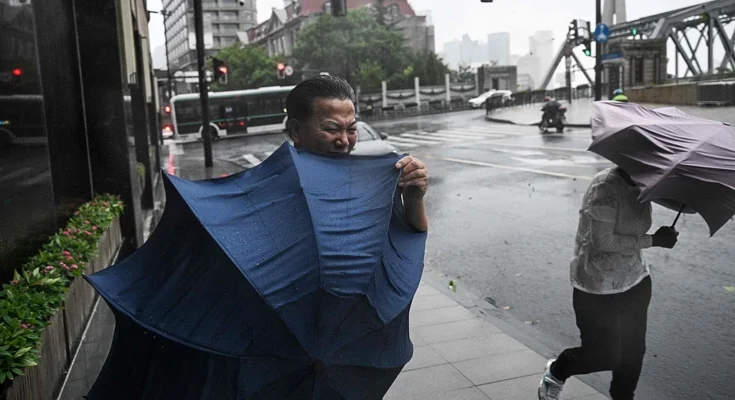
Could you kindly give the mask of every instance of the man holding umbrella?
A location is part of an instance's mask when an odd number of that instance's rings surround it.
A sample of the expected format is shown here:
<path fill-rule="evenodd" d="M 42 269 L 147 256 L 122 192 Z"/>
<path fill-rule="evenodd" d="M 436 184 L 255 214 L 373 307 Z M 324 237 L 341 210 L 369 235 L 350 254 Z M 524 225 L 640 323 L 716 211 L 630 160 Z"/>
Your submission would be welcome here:
<path fill-rule="evenodd" d="M 287 98 L 288 121 L 287 123 L 289 135 L 294 142 L 295 148 L 317 154 L 330 155 L 350 154 L 357 142 L 357 121 L 355 117 L 355 94 L 349 83 L 338 77 L 327 75 L 321 75 L 307 79 L 296 86 L 289 94 Z M 402 170 L 399 186 L 402 190 L 402 196 L 407 222 L 417 230 L 425 233 L 428 229 L 428 221 L 423 199 L 428 187 L 428 173 L 425 164 L 413 156 L 407 156 L 397 162 L 396 168 Z"/>

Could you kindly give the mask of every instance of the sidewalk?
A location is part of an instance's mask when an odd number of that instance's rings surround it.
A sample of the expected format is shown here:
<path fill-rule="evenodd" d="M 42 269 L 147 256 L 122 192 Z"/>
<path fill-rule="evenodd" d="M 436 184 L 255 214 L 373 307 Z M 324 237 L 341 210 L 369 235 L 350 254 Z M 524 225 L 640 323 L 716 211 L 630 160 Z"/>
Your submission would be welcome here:
<path fill-rule="evenodd" d="M 490 113 L 486 116 L 487 120 L 492 122 L 521 125 L 537 125 L 541 118 L 541 111 L 542 103 L 536 104 L 500 109 Z M 566 112 L 567 126 L 572 127 L 579 127 L 586 128 L 590 127 L 590 120 L 593 110 L 592 99 L 577 99 L 572 104 L 568 104 L 565 100 L 560 102 L 569 110 Z M 735 107 L 708 107 L 686 106 L 674 106 L 678 109 L 693 116 L 735 124 Z M 669 106 L 658 104 L 641 104 L 646 107 L 654 109 Z"/>
<path fill-rule="evenodd" d="M 423 280 L 412 305 L 411 316 L 411 338 L 414 344 L 414 355 L 412 360 L 407 364 L 386 396 L 385 400 L 445 400 L 536 400 L 536 390 L 547 359 L 514 339 L 489 322 L 482 316 L 478 307 L 466 307 Z M 603 400 L 607 398 L 591 387 L 572 377 L 565 386 L 562 399 L 589 400 Z"/>

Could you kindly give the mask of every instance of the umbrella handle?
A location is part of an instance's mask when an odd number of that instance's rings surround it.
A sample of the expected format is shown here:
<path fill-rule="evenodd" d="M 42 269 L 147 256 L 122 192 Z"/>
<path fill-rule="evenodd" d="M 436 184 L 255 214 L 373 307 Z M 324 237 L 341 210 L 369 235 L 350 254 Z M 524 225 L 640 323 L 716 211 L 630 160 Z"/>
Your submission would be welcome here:
<path fill-rule="evenodd" d="M 675 226 L 683 212 L 683 211 L 687 205 L 683 204 L 682 205 L 671 227 L 673 230 Z"/>

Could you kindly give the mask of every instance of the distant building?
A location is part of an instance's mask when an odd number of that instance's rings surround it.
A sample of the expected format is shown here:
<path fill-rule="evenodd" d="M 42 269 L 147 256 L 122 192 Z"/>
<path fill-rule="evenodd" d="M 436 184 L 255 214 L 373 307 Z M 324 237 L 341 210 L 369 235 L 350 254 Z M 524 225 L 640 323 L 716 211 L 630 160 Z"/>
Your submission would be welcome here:
<path fill-rule="evenodd" d="M 519 60 L 521 56 L 517 54 L 511 54 L 509 60 L 509 65 L 517 65 L 518 61 Z"/>
<path fill-rule="evenodd" d="M 549 67 L 552 61 L 554 53 L 554 46 L 555 44 L 553 31 L 539 31 L 529 38 L 529 50 L 530 54 L 538 58 L 540 71 L 539 74 L 545 73 Z M 538 76 L 535 80 L 539 81 L 543 77 Z"/>
<path fill-rule="evenodd" d="M 487 46 L 489 61 L 495 61 L 499 66 L 506 65 L 513 65 L 510 61 L 510 34 L 506 32 L 499 32 L 499 33 L 488 34 Z"/>
<path fill-rule="evenodd" d="M 478 83 L 482 93 L 495 89 L 498 90 L 509 90 L 515 92 L 517 91 L 517 68 L 514 66 L 493 66 L 485 65 L 477 69 L 478 77 Z"/>
<path fill-rule="evenodd" d="M 450 69 L 457 70 L 461 62 L 461 47 L 459 41 L 456 40 L 454 41 L 444 43 L 443 48 L 444 61 L 447 63 Z"/>
<path fill-rule="evenodd" d="M 466 65 L 478 62 L 489 62 L 487 48 L 484 44 L 470 38 L 466 33 L 462 38 L 460 44 L 460 64 Z"/>
<path fill-rule="evenodd" d="M 517 77 L 517 91 L 529 91 L 533 90 L 534 86 L 534 82 L 532 78 L 529 74 L 518 74 Z"/>
<path fill-rule="evenodd" d="M 256 0 L 243 0 L 244 4 L 240 5 L 238 0 L 202 0 L 206 55 L 210 56 L 215 54 L 221 49 L 242 41 L 240 40 L 245 37 L 245 32 L 256 24 L 257 19 Z M 196 71 L 196 46 L 193 7 L 193 2 L 189 0 L 162 0 L 163 10 L 171 14 L 165 17 L 164 27 L 166 31 L 168 54 L 172 74 L 176 71 Z M 186 91 L 176 91 L 180 94 Z"/>
<path fill-rule="evenodd" d="M 248 30 L 244 44 L 264 46 L 270 56 L 283 55 L 288 56 L 292 54 L 299 32 L 318 15 L 331 12 L 331 5 L 329 1 L 321 0 L 284 0 L 285 7 L 281 9 L 273 9 L 270 18 Z M 413 49 L 435 50 L 434 39 L 434 27 L 427 22 L 427 16 L 417 15 L 407 0 L 386 0 L 386 23 L 390 26 L 403 33 L 406 46 Z M 348 10 L 363 7 L 373 7 L 373 0 L 347 0 Z"/>
<path fill-rule="evenodd" d="M 535 89 L 537 84 L 538 86 L 542 78 L 541 65 L 540 59 L 537 56 L 528 54 L 523 56 L 518 59 L 517 66 L 517 70 L 519 75 L 527 75 L 530 77 L 530 81 L 531 89 Z"/>

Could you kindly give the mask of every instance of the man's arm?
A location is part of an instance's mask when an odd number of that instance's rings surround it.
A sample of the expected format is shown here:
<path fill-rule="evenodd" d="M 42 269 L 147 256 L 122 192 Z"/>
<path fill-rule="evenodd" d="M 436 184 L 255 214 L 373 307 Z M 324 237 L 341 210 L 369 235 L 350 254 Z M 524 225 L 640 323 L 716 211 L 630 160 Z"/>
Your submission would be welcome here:
<path fill-rule="evenodd" d="M 426 209 L 424 201 L 424 197 L 428 188 L 428 172 L 425 165 L 415 157 L 407 156 L 397 162 L 396 169 L 402 169 L 399 185 L 402 191 L 402 197 L 405 215 L 408 223 L 415 229 L 421 232 L 428 232 L 428 218 L 426 214 Z"/>

